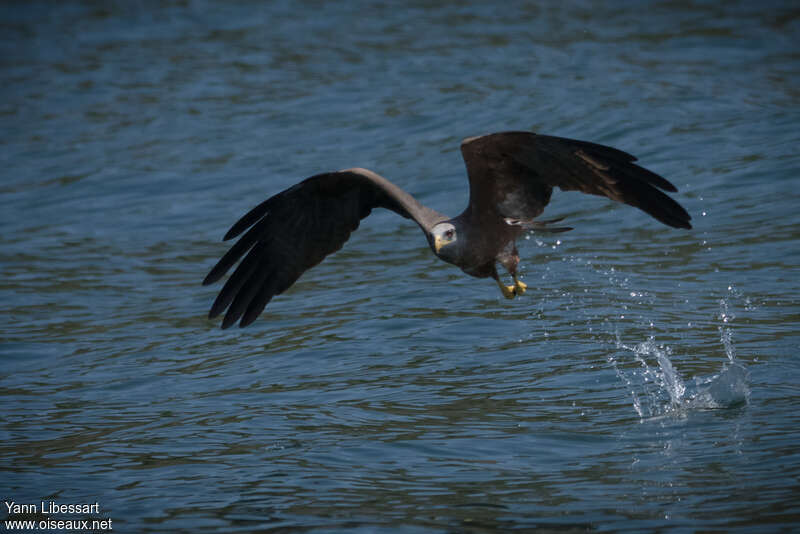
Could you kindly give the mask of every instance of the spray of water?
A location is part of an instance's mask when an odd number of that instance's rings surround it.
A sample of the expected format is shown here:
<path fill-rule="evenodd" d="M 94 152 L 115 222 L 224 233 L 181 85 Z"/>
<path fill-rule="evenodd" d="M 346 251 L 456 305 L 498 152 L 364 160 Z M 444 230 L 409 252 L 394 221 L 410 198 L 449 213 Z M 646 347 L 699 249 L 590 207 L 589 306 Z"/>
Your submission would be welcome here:
<path fill-rule="evenodd" d="M 726 408 L 749 403 L 749 373 L 744 365 L 737 360 L 730 324 L 735 317 L 730 310 L 726 298 L 720 301 L 719 329 L 721 342 L 727 357 L 719 372 L 710 376 L 694 378 L 693 385 L 688 387 L 673 364 L 671 358 L 672 352 L 670 347 L 657 344 L 653 337 L 634 346 L 624 345 L 617 334 L 616 348 L 628 351 L 638 365 L 636 369 L 625 369 L 617 359 L 610 355 L 609 362 L 632 396 L 634 409 L 641 419 L 684 414 L 692 410 Z"/>

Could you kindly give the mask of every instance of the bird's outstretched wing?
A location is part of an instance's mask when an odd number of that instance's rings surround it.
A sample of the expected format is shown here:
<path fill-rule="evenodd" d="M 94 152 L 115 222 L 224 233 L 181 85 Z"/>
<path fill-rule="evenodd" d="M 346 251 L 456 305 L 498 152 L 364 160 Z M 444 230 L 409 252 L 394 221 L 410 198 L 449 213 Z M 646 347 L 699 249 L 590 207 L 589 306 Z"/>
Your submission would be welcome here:
<path fill-rule="evenodd" d="M 470 183 L 470 203 L 468 209 L 473 215 L 491 213 L 499 217 L 518 219 L 531 219 L 541 214 L 550 199 L 553 187 L 568 191 L 572 190 L 605 197 L 637 207 L 667 225 L 679 228 L 691 228 L 691 218 L 685 209 L 662 191 L 677 192 L 675 186 L 660 176 L 635 164 L 636 157 L 617 149 L 598 144 L 525 132 L 503 132 L 465 139 L 460 146 L 466 164 Z"/>
<path fill-rule="evenodd" d="M 315 175 L 264 201 L 242 217 L 224 236 L 225 241 L 246 231 L 212 269 L 203 281 L 203 286 L 217 281 L 241 258 L 245 256 L 221 290 L 210 310 L 209 318 L 215 317 L 227 310 L 221 327 L 227 328 L 241 318 L 240 327 L 253 323 L 272 297 L 286 290 L 307 270 L 318 264 L 328 255 L 340 249 L 360 223 L 376 207 L 386 208 L 415 221 L 426 232 L 444 217 L 420 204 L 410 195 L 379 175 L 369 170 L 356 168 L 342 171 Z"/>

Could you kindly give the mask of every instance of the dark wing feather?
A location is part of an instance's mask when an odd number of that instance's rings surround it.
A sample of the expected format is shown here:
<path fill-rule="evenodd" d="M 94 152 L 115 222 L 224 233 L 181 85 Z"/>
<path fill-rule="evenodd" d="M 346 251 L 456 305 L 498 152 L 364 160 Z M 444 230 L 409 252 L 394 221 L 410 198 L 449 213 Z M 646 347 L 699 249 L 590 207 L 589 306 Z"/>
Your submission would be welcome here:
<path fill-rule="evenodd" d="M 259 204 L 235 223 L 225 236 L 226 240 L 244 233 L 211 270 L 203 282 L 204 286 L 217 281 L 244 256 L 218 295 L 209 313 L 210 319 L 227 310 L 221 327 L 227 328 L 239 320 L 242 327 L 253 322 L 272 298 L 286 290 L 307 270 L 318 264 L 328 255 L 340 249 L 360 223 L 376 207 L 386 208 L 415 221 L 427 232 L 433 224 L 444 217 L 418 203 L 415 199 L 384 178 L 366 169 L 350 169 L 345 171 L 321 174 L 309 178 Z"/>
<path fill-rule="evenodd" d="M 637 207 L 667 225 L 680 228 L 691 228 L 691 218 L 685 209 L 661 190 L 676 192 L 675 186 L 660 176 L 635 164 L 636 157 L 617 149 L 598 144 L 525 132 L 504 132 L 465 140 L 461 146 L 470 181 L 470 212 L 482 214 L 493 211 L 497 216 L 518 219 L 531 219 L 541 214 L 550 199 L 553 187 L 568 191 L 572 190 L 605 197 Z"/>

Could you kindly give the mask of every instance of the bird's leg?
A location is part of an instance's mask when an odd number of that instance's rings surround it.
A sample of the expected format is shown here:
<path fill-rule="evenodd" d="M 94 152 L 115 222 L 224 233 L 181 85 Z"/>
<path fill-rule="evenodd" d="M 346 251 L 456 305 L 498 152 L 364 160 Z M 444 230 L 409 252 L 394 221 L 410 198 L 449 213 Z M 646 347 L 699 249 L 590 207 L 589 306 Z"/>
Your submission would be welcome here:
<path fill-rule="evenodd" d="M 517 282 L 516 277 L 514 277 L 515 285 L 506 286 L 500 279 L 500 278 L 494 265 L 491 269 L 490 273 L 492 277 L 495 281 L 500 289 L 504 297 L 508 299 L 513 299 L 517 294 Z M 524 291 L 524 287 L 522 290 Z"/>
<path fill-rule="evenodd" d="M 512 277 L 513 281 L 513 285 L 507 286 L 502 283 L 499 278 L 496 267 L 492 269 L 491 275 L 495 280 L 505 297 L 511 299 L 519 295 L 523 295 L 526 291 L 528 285 L 518 280 L 516 270 L 519 263 L 519 256 L 515 245 L 512 241 L 506 248 L 498 259 L 500 264 L 505 268 Z"/>

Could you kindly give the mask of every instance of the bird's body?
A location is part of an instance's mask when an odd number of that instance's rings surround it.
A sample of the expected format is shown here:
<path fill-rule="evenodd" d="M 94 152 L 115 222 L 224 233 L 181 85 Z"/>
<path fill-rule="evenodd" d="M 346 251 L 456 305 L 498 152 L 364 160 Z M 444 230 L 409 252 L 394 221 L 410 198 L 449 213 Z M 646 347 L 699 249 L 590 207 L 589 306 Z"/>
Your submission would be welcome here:
<path fill-rule="evenodd" d="M 209 313 L 212 318 L 226 311 L 222 326 L 226 328 L 239 320 L 242 327 L 254 321 L 272 297 L 285 291 L 306 271 L 340 248 L 373 208 L 386 208 L 416 222 L 424 233 L 433 252 L 442 260 L 457 266 L 469 275 L 480 278 L 492 277 L 508 299 L 525 292 L 526 285 L 517 279 L 516 271 L 519 260 L 515 240 L 527 230 L 558 232 L 570 229 L 550 226 L 560 220 L 535 221 L 549 201 L 554 187 L 599 195 L 640 208 L 666 225 L 691 229 L 689 214 L 676 202 L 659 190 L 678 191 L 667 180 L 633 163 L 635 157 L 614 148 L 585 142 L 524 132 L 503 132 L 463 140 L 461 149 L 467 168 L 470 186 L 470 201 L 463 213 L 452 218 L 424 206 L 406 192 L 373 171 L 357 168 L 315 175 L 264 201 L 241 218 L 225 235 L 226 240 L 244 234 L 219 261 L 204 280 L 204 284 L 214 283 L 244 256 L 216 299 Z M 512 275 L 513 286 L 501 284 L 496 267 L 499 263 Z"/>

